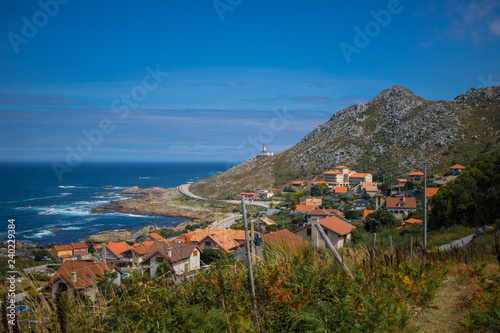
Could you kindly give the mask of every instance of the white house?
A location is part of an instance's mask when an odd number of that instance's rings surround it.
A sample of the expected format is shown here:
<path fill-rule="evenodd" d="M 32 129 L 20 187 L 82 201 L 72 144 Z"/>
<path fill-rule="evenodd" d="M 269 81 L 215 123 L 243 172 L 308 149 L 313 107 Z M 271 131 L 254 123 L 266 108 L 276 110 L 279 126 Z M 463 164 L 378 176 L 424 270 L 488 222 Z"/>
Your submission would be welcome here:
<path fill-rule="evenodd" d="M 355 227 L 337 217 L 332 216 L 327 218 L 321 219 L 318 222 L 323 228 L 327 236 L 336 249 L 343 247 L 345 242 L 349 241 L 351 238 L 351 232 Z M 305 226 L 295 231 L 296 234 L 305 240 L 309 242 L 314 246 L 319 247 L 326 248 L 326 245 L 318 230 L 310 223 Z"/>

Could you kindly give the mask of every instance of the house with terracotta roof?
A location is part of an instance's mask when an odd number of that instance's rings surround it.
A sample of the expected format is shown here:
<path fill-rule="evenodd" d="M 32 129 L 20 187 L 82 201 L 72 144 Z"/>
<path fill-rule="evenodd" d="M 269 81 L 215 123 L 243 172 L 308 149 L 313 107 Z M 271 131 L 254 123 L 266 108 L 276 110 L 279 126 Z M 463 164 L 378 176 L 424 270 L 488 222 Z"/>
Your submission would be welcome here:
<path fill-rule="evenodd" d="M 57 245 L 53 247 L 52 247 L 50 251 L 52 253 L 57 256 L 58 259 L 64 259 L 73 257 L 73 247 L 72 249 L 71 245 Z"/>
<path fill-rule="evenodd" d="M 408 228 L 412 226 L 412 225 L 416 223 L 418 224 L 422 224 L 423 222 L 422 220 L 413 218 L 410 218 L 404 221 L 404 228 Z"/>
<path fill-rule="evenodd" d="M 222 250 L 226 252 L 230 252 L 234 249 L 242 245 L 246 241 L 242 240 L 237 241 L 228 234 L 226 233 L 212 233 L 207 235 L 202 239 L 198 242 L 198 246 L 202 249 L 206 248 L 210 248 Z"/>
<path fill-rule="evenodd" d="M 262 243 L 267 246 L 274 247 L 282 247 L 290 249 L 297 249 L 311 245 L 309 242 L 292 232 L 286 229 L 281 230 L 263 235 L 262 239 Z"/>
<path fill-rule="evenodd" d="M 337 209 L 334 209 L 331 208 L 327 209 L 323 209 L 325 212 L 329 214 L 329 216 L 335 216 L 340 218 L 344 216 L 344 213 L 341 211 Z"/>
<path fill-rule="evenodd" d="M 312 205 L 307 205 L 303 204 L 305 205 L 296 205 L 296 212 L 305 213 L 313 211 L 316 207 Z"/>
<path fill-rule="evenodd" d="M 268 217 L 266 216 L 254 220 L 250 222 L 255 225 L 257 231 L 263 234 L 264 233 L 268 231 L 268 227 L 272 225 L 277 225 L 275 222 Z"/>
<path fill-rule="evenodd" d="M 317 221 L 321 219 L 327 218 L 329 215 L 330 214 L 321 209 L 316 209 L 312 211 L 307 213 L 306 214 L 306 222 Z"/>
<path fill-rule="evenodd" d="M 424 179 L 424 173 L 420 172 L 413 172 L 409 174 L 408 175 L 408 181 L 423 181 Z"/>
<path fill-rule="evenodd" d="M 376 210 L 364 210 L 363 213 L 363 221 L 365 220 L 367 216 L 375 211 Z"/>
<path fill-rule="evenodd" d="M 375 195 L 374 194 L 375 204 L 375 209 L 378 209 L 382 207 L 385 203 L 386 198 L 381 194 L 379 193 Z"/>
<path fill-rule="evenodd" d="M 145 241 L 153 241 L 163 239 L 165 239 L 157 233 L 155 232 L 153 232 L 143 237 L 138 240 L 141 244 L 142 243 Z"/>
<path fill-rule="evenodd" d="M 250 200 L 257 200 L 258 198 L 258 194 L 256 193 L 250 193 L 242 192 L 235 198 L 239 199 L 244 198 Z"/>
<path fill-rule="evenodd" d="M 408 180 L 406 179 L 397 179 L 396 184 L 396 186 L 405 186 L 407 184 Z"/>
<path fill-rule="evenodd" d="M 295 181 L 291 183 L 291 186 L 296 187 L 304 186 L 304 182 L 302 181 Z"/>
<path fill-rule="evenodd" d="M 464 166 L 457 164 L 454 165 L 449 167 L 449 172 L 450 170 L 451 175 L 455 176 L 459 174 L 462 171 L 466 169 Z"/>
<path fill-rule="evenodd" d="M 122 259 L 122 254 L 127 251 L 132 247 L 125 242 L 119 242 L 115 243 L 110 241 L 108 244 L 102 244 L 102 247 L 98 249 L 96 246 L 96 249 L 99 256 L 103 262 L 111 264 L 112 263 L 118 266 L 130 266 L 124 263 L 132 260 Z"/>
<path fill-rule="evenodd" d="M 401 218 L 408 215 L 411 212 L 415 212 L 417 207 L 416 198 L 398 197 L 400 198 L 386 198 L 386 206 L 387 210 L 393 214 L 397 218 Z"/>
<path fill-rule="evenodd" d="M 155 241 L 144 255 L 143 260 L 140 264 L 144 267 L 150 276 L 155 277 L 157 276 L 156 272 L 158 267 L 164 262 L 168 262 L 175 273 L 179 275 L 188 273 L 188 272 L 200 269 L 200 254 L 203 251 L 194 243 L 187 243 L 167 242 Z"/>
<path fill-rule="evenodd" d="M 337 217 L 328 217 L 317 221 L 322 227 L 328 238 L 337 249 L 343 247 L 345 243 L 351 239 L 351 231 L 356 228 L 349 223 L 346 222 Z M 326 248 L 326 245 L 318 230 L 310 223 L 294 232 L 303 239 L 309 242 L 314 246 Z"/>
<path fill-rule="evenodd" d="M 348 188 L 344 186 L 340 186 L 338 187 L 334 187 L 332 190 L 332 191 L 334 194 L 338 194 L 347 193 Z"/>
<path fill-rule="evenodd" d="M 439 188 L 426 188 L 426 196 L 427 200 L 432 198 L 439 190 Z"/>
<path fill-rule="evenodd" d="M 72 247 L 73 257 L 74 257 L 78 260 L 82 260 L 82 258 L 90 256 L 89 255 L 88 248 L 87 244 L 83 243 L 75 243 L 69 245 Z"/>
<path fill-rule="evenodd" d="M 315 207 L 316 208 L 322 205 L 322 199 L 320 198 L 299 198 L 305 200 L 300 200 L 301 202 L 302 203 L 306 205 L 311 205 Z"/>
<path fill-rule="evenodd" d="M 120 262 L 122 267 L 135 267 L 139 265 L 143 260 L 144 256 L 151 246 L 154 241 L 147 241 L 151 244 L 145 245 L 133 246 L 131 247 L 120 255 Z"/>
<path fill-rule="evenodd" d="M 378 193 L 378 187 L 377 183 L 369 182 L 362 182 L 360 187 L 362 194 L 365 193 L 371 196 L 372 197 L 376 194 Z"/>
<path fill-rule="evenodd" d="M 40 289 L 40 292 L 52 295 L 54 298 L 58 290 L 62 292 L 67 292 L 70 297 L 75 295 L 76 293 L 85 295 L 94 302 L 97 292 L 96 282 L 103 277 L 105 273 L 116 273 L 112 281 L 113 284 L 117 285 L 121 285 L 121 276 L 124 272 L 114 265 L 102 263 L 95 263 L 86 261 L 68 260 L 63 263 L 54 275 L 44 287 Z"/>

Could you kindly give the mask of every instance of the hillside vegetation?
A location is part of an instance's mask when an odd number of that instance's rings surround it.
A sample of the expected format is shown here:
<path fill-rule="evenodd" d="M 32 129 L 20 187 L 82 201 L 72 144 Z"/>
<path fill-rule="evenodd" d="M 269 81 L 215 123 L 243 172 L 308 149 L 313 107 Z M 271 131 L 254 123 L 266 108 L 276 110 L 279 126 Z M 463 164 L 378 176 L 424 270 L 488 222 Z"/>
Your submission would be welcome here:
<path fill-rule="evenodd" d="M 432 101 L 417 96 L 404 87 L 397 85 L 384 90 L 372 100 L 365 104 L 355 104 L 334 114 L 331 119 L 317 127 L 297 144 L 279 155 L 263 158 L 253 158 L 219 175 L 196 182 L 190 187 L 192 191 L 202 196 L 213 198 L 225 198 L 240 192 L 260 188 L 271 188 L 275 185 L 282 185 L 296 179 L 322 179 L 322 173 L 340 164 L 346 165 L 352 169 L 362 172 L 371 172 L 375 176 L 392 174 L 402 176 L 418 168 L 417 162 L 427 161 L 432 163 L 431 171 L 439 171 L 447 169 L 451 164 L 458 163 L 466 165 L 478 157 L 484 157 L 499 151 L 500 117 L 500 87 L 472 89 L 450 101 Z"/>

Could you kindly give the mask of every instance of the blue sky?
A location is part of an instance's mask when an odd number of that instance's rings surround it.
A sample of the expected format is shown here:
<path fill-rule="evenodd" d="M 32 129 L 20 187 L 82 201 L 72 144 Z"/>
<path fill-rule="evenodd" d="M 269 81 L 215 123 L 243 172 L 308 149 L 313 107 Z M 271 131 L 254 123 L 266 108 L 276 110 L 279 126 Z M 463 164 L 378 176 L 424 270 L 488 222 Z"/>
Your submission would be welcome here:
<path fill-rule="evenodd" d="M 189 3 L 185 1 L 113 1 L 42 0 L 38 1 L 2 1 L 0 9 L 0 161 L 36 161 L 59 162 L 70 167 L 86 161 L 243 161 L 259 151 L 263 142 L 276 152 L 289 148 L 333 114 L 354 103 L 364 103 L 389 86 L 401 84 L 420 96 L 434 100 L 451 99 L 473 87 L 500 85 L 500 2 L 496 0 L 458 1 L 415 1 L 405 0 L 340 2 L 330 1 L 308 1 L 212 0 Z"/>

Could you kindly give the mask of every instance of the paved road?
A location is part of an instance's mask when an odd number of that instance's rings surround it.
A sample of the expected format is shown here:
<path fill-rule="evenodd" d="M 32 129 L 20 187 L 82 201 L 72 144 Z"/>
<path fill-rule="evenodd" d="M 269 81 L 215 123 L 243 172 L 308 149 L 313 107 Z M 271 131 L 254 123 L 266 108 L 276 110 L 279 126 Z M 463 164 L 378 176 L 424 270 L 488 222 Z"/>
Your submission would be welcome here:
<path fill-rule="evenodd" d="M 179 192 L 185 196 L 200 200 L 207 202 L 223 202 L 235 204 L 239 204 L 242 203 L 238 200 L 223 200 L 209 199 L 201 197 L 191 192 L 189 189 L 190 184 L 183 184 L 178 187 Z M 249 200 L 245 201 L 246 204 L 251 205 L 258 206 L 263 208 L 268 209 L 270 205 L 268 202 L 258 201 L 247 201 Z"/>
<path fill-rule="evenodd" d="M 242 218 L 242 215 L 240 214 L 231 214 L 233 215 L 229 217 L 219 221 L 214 222 L 211 226 L 212 228 L 217 229 L 227 229 L 237 221 L 235 220 Z"/>
<path fill-rule="evenodd" d="M 473 235 L 470 235 L 454 241 L 450 242 L 452 243 L 441 245 L 439 248 L 443 250 L 448 250 L 452 248 L 453 247 L 462 247 L 466 245 L 473 240 Z"/>

